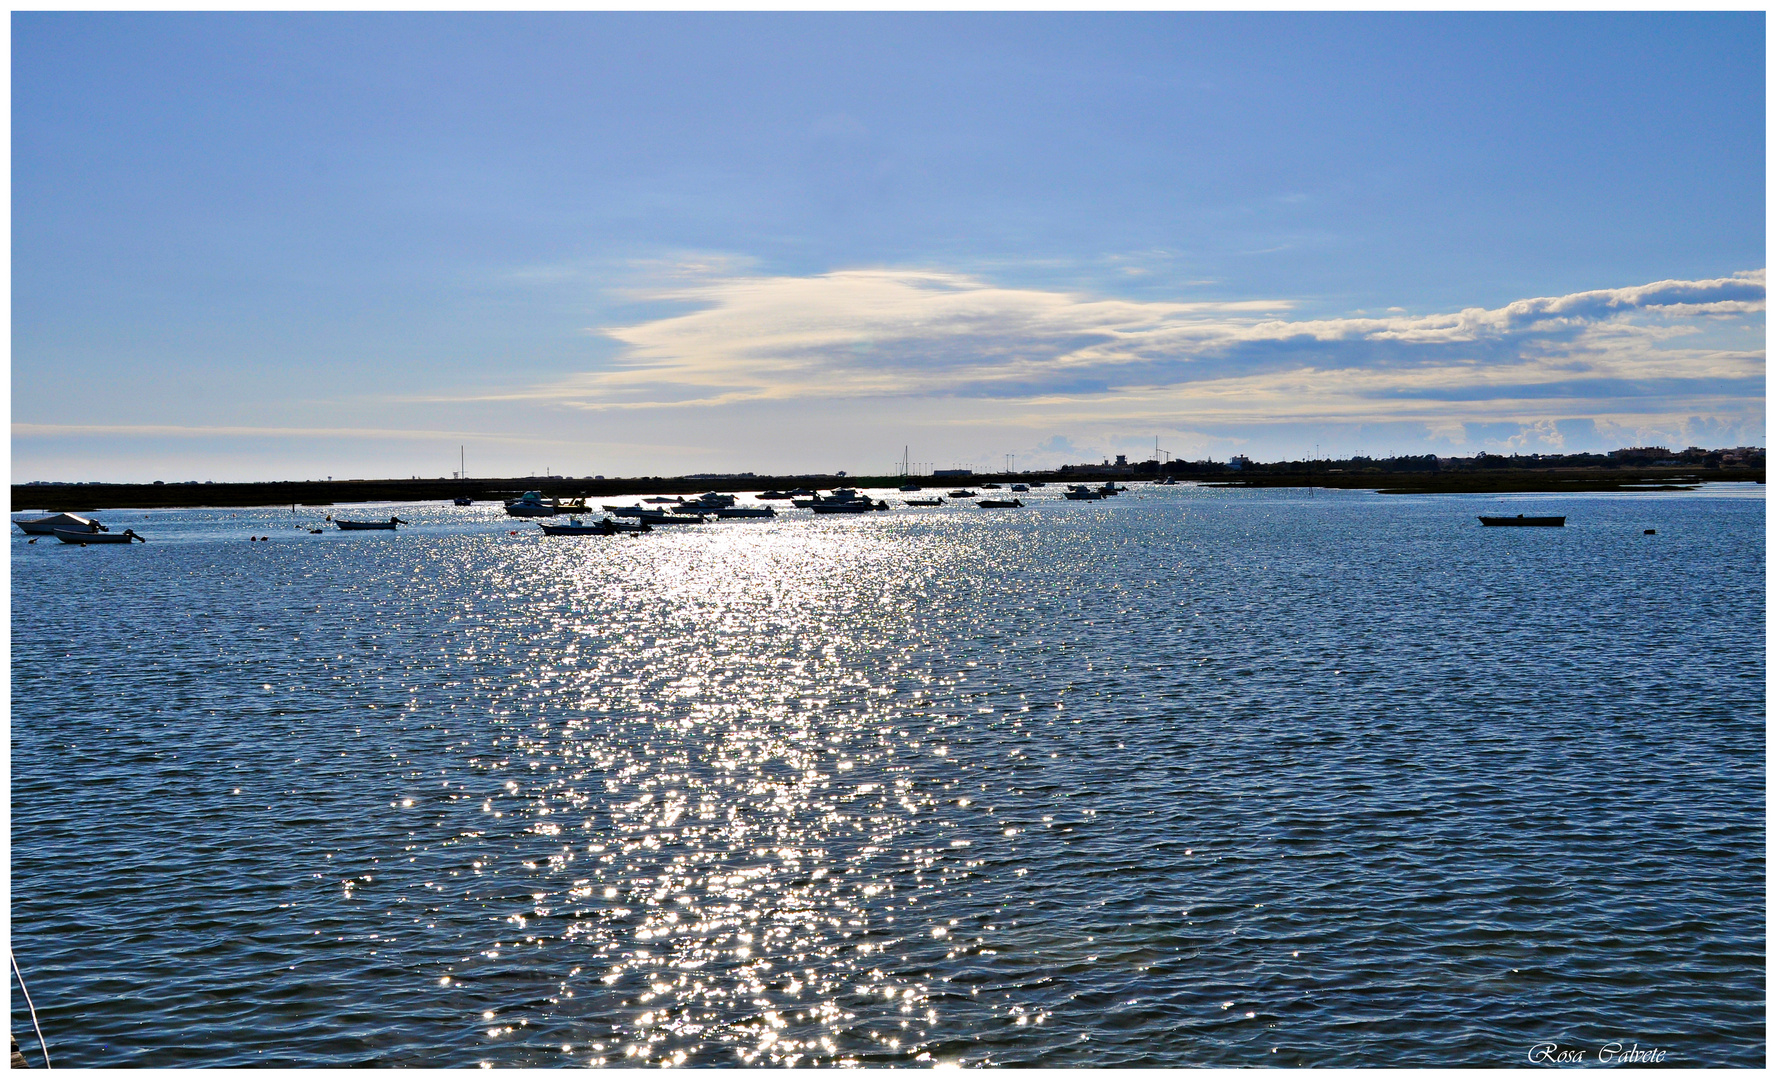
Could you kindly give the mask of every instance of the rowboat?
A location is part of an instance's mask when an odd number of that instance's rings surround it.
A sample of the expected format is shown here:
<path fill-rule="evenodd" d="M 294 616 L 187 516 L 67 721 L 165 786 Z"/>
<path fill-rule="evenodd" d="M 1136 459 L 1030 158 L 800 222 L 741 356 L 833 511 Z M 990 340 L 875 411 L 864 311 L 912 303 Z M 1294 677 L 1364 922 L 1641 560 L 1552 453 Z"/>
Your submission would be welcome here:
<path fill-rule="evenodd" d="M 397 525 L 410 523 L 392 515 L 388 522 L 359 522 L 336 519 L 334 523 L 341 531 L 379 530 L 392 531 L 396 530 Z"/>
<path fill-rule="evenodd" d="M 14 519 L 13 523 L 17 525 L 27 534 L 40 535 L 53 535 L 58 529 L 74 532 L 103 532 L 108 531 L 106 527 L 96 521 L 74 514 L 61 513 L 40 518 L 30 519 Z"/>
<path fill-rule="evenodd" d="M 84 545 L 93 543 L 116 544 L 128 544 L 134 541 L 146 542 L 145 538 L 136 535 L 133 530 L 127 529 L 120 533 L 104 533 L 62 529 L 55 529 L 54 534 L 62 543 Z"/>
<path fill-rule="evenodd" d="M 1479 520 L 1485 526 L 1520 526 L 1543 527 L 1564 527 L 1565 516 L 1550 516 L 1528 517 L 1520 513 L 1514 517 L 1496 516 L 1480 516 Z"/>

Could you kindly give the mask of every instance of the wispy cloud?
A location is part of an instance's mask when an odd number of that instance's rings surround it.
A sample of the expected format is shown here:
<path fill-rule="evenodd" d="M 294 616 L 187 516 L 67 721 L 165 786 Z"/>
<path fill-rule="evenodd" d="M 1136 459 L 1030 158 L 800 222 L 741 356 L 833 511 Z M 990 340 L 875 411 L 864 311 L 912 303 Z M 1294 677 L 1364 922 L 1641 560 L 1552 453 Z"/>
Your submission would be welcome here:
<path fill-rule="evenodd" d="M 1288 298 L 1196 303 L 1142 302 L 1000 286 L 965 275 L 907 270 L 860 270 L 805 277 L 697 275 L 653 291 L 646 299 L 694 306 L 694 310 L 598 331 L 626 347 L 614 367 L 496 396 L 602 409 L 848 398 L 929 397 L 990 399 L 1027 420 L 1121 416 L 1249 423 L 1303 419 L 1460 421 L 1528 415 L 1640 415 L 1661 408 L 1763 410 L 1765 271 L 1523 299 L 1497 308 L 1471 308 L 1448 314 L 1298 319 Z M 1725 341 L 1722 329 L 1741 330 L 1740 340 Z"/>

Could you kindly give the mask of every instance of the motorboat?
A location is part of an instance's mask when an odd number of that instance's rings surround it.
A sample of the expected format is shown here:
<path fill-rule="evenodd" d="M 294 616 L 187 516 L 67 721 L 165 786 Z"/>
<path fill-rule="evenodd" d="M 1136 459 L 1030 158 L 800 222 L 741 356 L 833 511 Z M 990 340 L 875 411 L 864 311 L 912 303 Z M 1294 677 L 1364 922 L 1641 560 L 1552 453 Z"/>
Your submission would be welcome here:
<path fill-rule="evenodd" d="M 538 523 L 540 529 L 545 536 L 575 536 L 628 534 L 651 531 L 651 526 L 645 522 L 637 523 L 622 523 L 607 517 L 589 525 L 576 518 L 566 524 Z"/>
<path fill-rule="evenodd" d="M 914 499 L 904 500 L 904 505 L 909 506 L 930 507 L 943 505 L 944 500 L 941 498 L 931 498 L 929 499 Z"/>
<path fill-rule="evenodd" d="M 45 517 L 30 519 L 13 519 L 13 523 L 27 534 L 38 535 L 51 535 L 60 530 L 91 533 L 108 531 L 107 527 L 94 520 L 75 514 L 59 513 Z"/>
<path fill-rule="evenodd" d="M 1549 516 L 1527 517 L 1520 513 L 1514 517 L 1496 516 L 1480 516 L 1479 520 L 1485 526 L 1564 527 L 1565 516 Z"/>
<path fill-rule="evenodd" d="M 972 498 L 976 497 L 977 493 L 973 491 L 964 489 L 949 491 L 948 496 L 953 499 L 960 498 Z"/>
<path fill-rule="evenodd" d="M 1011 485 L 1010 490 L 1015 493 L 1022 492 L 1028 493 L 1030 489 L 1028 485 L 1021 483 L 1016 483 Z"/>
<path fill-rule="evenodd" d="M 920 492 L 924 489 L 919 485 L 910 483 L 899 486 L 898 490 L 903 493 Z"/>
<path fill-rule="evenodd" d="M 62 543 L 85 545 L 91 543 L 120 544 L 128 544 L 134 541 L 146 542 L 146 539 L 136 535 L 131 529 L 126 529 L 121 533 L 98 532 L 64 529 L 55 529 L 53 533 Z"/>
<path fill-rule="evenodd" d="M 1063 494 L 1066 499 L 1076 501 L 1085 501 L 1100 500 L 1104 498 L 1104 493 L 1098 490 L 1094 490 L 1084 485 L 1071 485 Z"/>
<path fill-rule="evenodd" d="M 453 505 L 461 507 L 471 506 L 473 503 L 473 499 L 467 496 L 459 496 L 453 500 Z"/>
<path fill-rule="evenodd" d="M 678 503 L 683 506 L 696 508 L 702 510 L 712 510 L 722 507 L 731 507 L 737 502 L 733 495 L 723 493 L 709 492 L 701 495 L 695 500 L 678 499 Z"/>
<path fill-rule="evenodd" d="M 996 490 L 1000 489 L 1001 485 L 997 483 L 986 483 L 980 486 L 985 490 L 991 489 Z"/>
<path fill-rule="evenodd" d="M 809 508 L 816 514 L 852 514 L 888 509 L 887 503 L 873 502 L 867 499 L 853 501 L 833 502 L 817 502 Z"/>
<path fill-rule="evenodd" d="M 509 516 L 520 517 L 546 517 L 553 516 L 565 510 L 553 499 L 546 499 L 537 491 L 527 491 L 518 499 L 505 503 L 505 511 Z"/>
<path fill-rule="evenodd" d="M 774 489 L 759 493 L 758 498 L 761 500 L 789 500 L 792 494 Z"/>
<path fill-rule="evenodd" d="M 770 506 L 729 506 L 715 508 L 713 512 L 718 519 L 771 518 L 776 516 L 776 510 Z"/>
<path fill-rule="evenodd" d="M 1020 508 L 1024 505 L 1020 500 L 1014 499 L 1010 500 L 996 499 L 983 499 L 978 501 L 978 505 L 982 508 Z"/>
<path fill-rule="evenodd" d="M 703 524 L 707 520 L 703 514 L 680 514 L 670 513 L 664 510 L 644 510 L 640 513 L 632 515 L 642 522 L 655 525 L 670 524 Z"/>
<path fill-rule="evenodd" d="M 336 519 L 334 523 L 341 531 L 355 531 L 374 530 L 395 531 L 398 524 L 411 524 L 395 516 L 391 516 L 387 522 L 361 522 Z"/>

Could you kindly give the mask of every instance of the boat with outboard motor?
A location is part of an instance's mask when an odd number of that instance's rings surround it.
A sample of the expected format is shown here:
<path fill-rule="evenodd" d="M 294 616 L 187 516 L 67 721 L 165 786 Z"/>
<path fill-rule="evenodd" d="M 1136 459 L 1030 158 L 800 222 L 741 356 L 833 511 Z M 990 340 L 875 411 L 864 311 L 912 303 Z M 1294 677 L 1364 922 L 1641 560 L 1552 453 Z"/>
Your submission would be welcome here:
<path fill-rule="evenodd" d="M 578 518 L 572 518 L 567 524 L 537 523 L 543 534 L 549 536 L 577 536 L 600 535 L 633 534 L 652 531 L 652 527 L 647 522 L 623 523 L 607 517 L 589 525 L 584 523 Z"/>
<path fill-rule="evenodd" d="M 62 543 L 84 545 L 96 543 L 107 544 L 128 544 L 135 541 L 147 542 L 145 538 L 139 536 L 130 529 L 126 529 L 121 533 L 104 533 L 62 529 L 55 529 L 54 534 Z"/>
<path fill-rule="evenodd" d="M 412 524 L 394 515 L 386 522 L 362 522 L 337 519 L 333 522 L 341 531 L 361 531 L 372 530 L 395 531 L 398 524 Z"/>
<path fill-rule="evenodd" d="M 1065 499 L 1073 501 L 1091 501 L 1100 500 L 1106 497 L 1102 491 L 1092 489 L 1084 485 L 1071 485 L 1063 494 Z"/>

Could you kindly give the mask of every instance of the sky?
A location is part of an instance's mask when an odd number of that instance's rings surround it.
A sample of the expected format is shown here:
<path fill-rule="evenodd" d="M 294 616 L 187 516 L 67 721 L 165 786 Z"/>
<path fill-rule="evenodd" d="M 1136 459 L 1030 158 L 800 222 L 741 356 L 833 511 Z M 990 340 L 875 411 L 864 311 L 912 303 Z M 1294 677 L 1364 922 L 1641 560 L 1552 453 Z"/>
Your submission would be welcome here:
<path fill-rule="evenodd" d="M 1042 468 L 1115 456 L 1279 460 L 1322 456 L 1596 451 L 1634 445 L 1765 444 L 1764 13 L 1215 14 L 28 13 L 12 14 L 11 470 L 14 481 L 283 480 L 426 476 L 655 476 L 954 468 Z"/>

